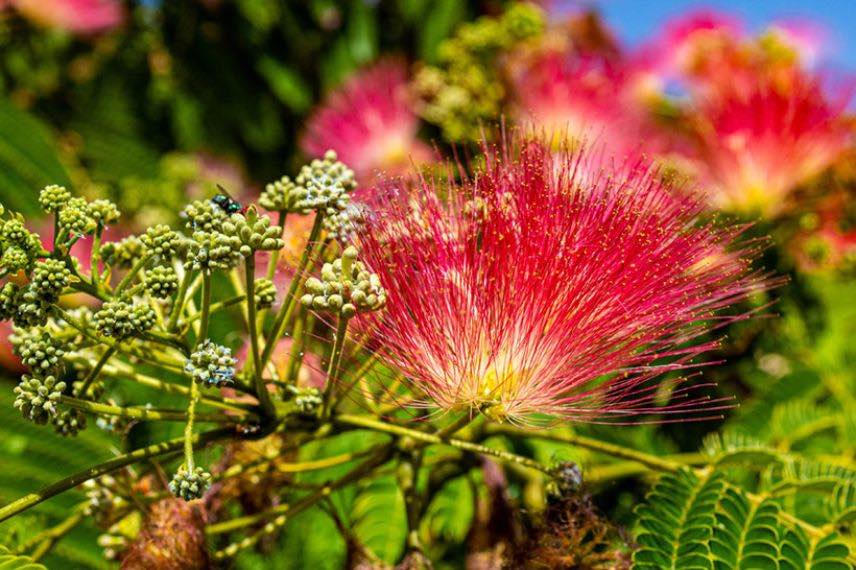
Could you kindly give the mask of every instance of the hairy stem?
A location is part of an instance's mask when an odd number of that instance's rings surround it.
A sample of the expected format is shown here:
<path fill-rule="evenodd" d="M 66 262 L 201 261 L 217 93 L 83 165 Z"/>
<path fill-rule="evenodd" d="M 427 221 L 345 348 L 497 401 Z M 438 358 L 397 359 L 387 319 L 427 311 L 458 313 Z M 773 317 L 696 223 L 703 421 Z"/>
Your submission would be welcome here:
<path fill-rule="evenodd" d="M 85 411 L 97 414 L 127 418 L 146 421 L 170 421 L 183 422 L 188 420 L 189 416 L 184 411 L 174 410 L 157 410 L 138 407 L 123 407 L 88 401 L 66 396 L 60 396 L 60 402 L 69 406 Z M 196 414 L 195 418 L 200 421 L 221 423 L 235 421 L 221 414 Z"/>
<path fill-rule="evenodd" d="M 119 343 L 108 346 L 87 376 L 83 380 L 81 385 L 77 392 L 80 397 L 86 398 L 88 395 L 88 390 L 101 371 L 104 366 L 117 349 Z"/>

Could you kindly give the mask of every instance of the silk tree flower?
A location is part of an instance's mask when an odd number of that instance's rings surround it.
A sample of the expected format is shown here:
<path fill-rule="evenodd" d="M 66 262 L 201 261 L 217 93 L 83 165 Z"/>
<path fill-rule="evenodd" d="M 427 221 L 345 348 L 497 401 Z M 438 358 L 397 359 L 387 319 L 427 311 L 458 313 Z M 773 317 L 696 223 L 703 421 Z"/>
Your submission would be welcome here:
<path fill-rule="evenodd" d="M 845 112 L 853 91 L 849 85 L 835 91 L 835 95 L 829 96 L 819 78 L 793 68 L 789 74 L 771 76 L 757 75 L 752 83 L 735 89 L 721 88 L 699 99 L 693 109 L 692 131 L 695 136 L 695 156 L 702 185 L 707 189 L 713 206 L 727 210 L 773 218 L 787 209 L 789 195 L 799 185 L 826 169 L 845 151 L 852 140 L 852 132 L 846 122 Z"/>
<path fill-rule="evenodd" d="M 122 3 L 118 0 L 9 0 L 8 5 L 12 6 L 25 17 L 43 26 L 65 30 L 75 34 L 90 35 L 111 30 L 121 25 L 125 17 Z"/>
<path fill-rule="evenodd" d="M 304 153 L 313 157 L 320 157 L 330 149 L 336 150 L 340 160 L 353 169 L 360 184 L 367 184 L 380 172 L 392 175 L 407 171 L 413 161 L 417 164 L 431 162 L 433 154 L 429 146 L 417 139 L 419 120 L 409 100 L 407 72 L 404 62 L 396 59 L 385 59 L 359 72 L 329 96 L 310 118 L 300 144 Z"/>
<path fill-rule="evenodd" d="M 747 249 L 730 250 L 740 230 L 721 229 L 697 220 L 703 205 L 685 193 L 672 194 L 660 175 L 642 162 L 616 167 L 588 152 L 552 149 L 519 135 L 519 141 L 487 155 L 487 164 L 463 183 L 414 180 L 412 192 L 390 183 L 378 196 L 364 230 L 357 237 L 361 258 L 378 277 L 388 296 L 387 306 L 376 316 L 354 324 L 372 330 L 378 353 L 407 377 L 425 406 L 449 410 L 481 410 L 494 419 L 534 424 L 547 417 L 588 422 L 628 422 L 646 414 L 663 414 L 658 421 L 706 418 L 728 402 L 696 396 L 693 386 L 679 381 L 666 402 L 659 401 L 662 373 L 697 367 L 696 358 L 717 344 L 700 338 L 711 329 L 747 316 L 721 311 L 770 283 L 749 269 Z M 578 173 L 599 169 L 603 175 L 579 178 Z"/>
<path fill-rule="evenodd" d="M 528 129 L 553 134 L 555 138 L 578 142 L 595 140 L 612 154 L 623 157 L 639 155 L 642 151 L 658 151 L 666 148 L 662 130 L 654 128 L 649 106 L 650 101 L 639 94 L 640 73 L 619 52 L 608 50 L 582 50 L 560 42 L 553 45 L 543 45 L 540 49 L 519 55 L 509 66 L 509 75 L 513 88 L 512 117 Z M 641 148 L 640 141 L 645 141 L 645 149 Z"/>

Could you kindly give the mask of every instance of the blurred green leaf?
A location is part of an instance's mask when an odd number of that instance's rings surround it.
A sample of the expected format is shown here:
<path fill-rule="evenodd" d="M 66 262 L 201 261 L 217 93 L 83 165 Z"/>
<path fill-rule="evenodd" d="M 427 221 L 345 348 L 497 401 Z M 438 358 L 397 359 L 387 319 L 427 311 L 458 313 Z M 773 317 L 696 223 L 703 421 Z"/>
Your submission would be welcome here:
<path fill-rule="evenodd" d="M 22 111 L 6 100 L 0 100 L 0 200 L 7 207 L 21 212 L 26 215 L 38 216 L 39 212 L 37 199 L 39 190 L 46 185 L 51 184 L 70 185 L 69 177 L 59 160 L 50 132 L 37 118 L 26 112 Z"/>
<path fill-rule="evenodd" d="M 351 511 L 352 527 L 353 533 L 360 543 L 385 562 L 392 564 L 403 554 L 408 529 L 404 498 L 393 476 L 388 476 L 368 481 L 361 486 Z"/>
<path fill-rule="evenodd" d="M 271 57 L 263 56 L 257 64 L 257 70 L 267 81 L 274 95 L 294 112 L 298 114 L 306 112 L 312 106 L 312 95 L 311 90 L 302 77 L 293 69 L 280 63 Z"/>
<path fill-rule="evenodd" d="M 423 24 L 420 28 L 419 45 L 419 54 L 426 62 L 431 63 L 435 62 L 437 58 L 437 49 L 442 40 L 449 36 L 458 24 L 464 20 L 466 13 L 465 3 L 455 0 L 439 0 L 429 4 L 430 8 L 424 18 Z"/>

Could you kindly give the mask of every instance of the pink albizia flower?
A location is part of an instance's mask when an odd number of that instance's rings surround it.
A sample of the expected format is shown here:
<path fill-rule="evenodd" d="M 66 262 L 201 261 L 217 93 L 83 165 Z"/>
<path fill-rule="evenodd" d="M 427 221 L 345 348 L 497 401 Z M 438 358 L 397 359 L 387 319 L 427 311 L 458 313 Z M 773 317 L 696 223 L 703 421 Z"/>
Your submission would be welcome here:
<path fill-rule="evenodd" d="M 554 151 L 540 142 L 523 139 L 503 150 L 488 153 L 486 166 L 464 183 L 415 181 L 415 192 L 379 188 L 367 225 L 357 238 L 362 258 L 378 276 L 389 298 L 385 309 L 362 325 L 372 328 L 378 353 L 404 374 L 425 405 L 447 410 L 481 410 L 495 419 L 524 422 L 550 417 L 592 422 L 629 421 L 642 414 L 678 414 L 676 420 L 705 417 L 728 402 L 691 395 L 694 387 L 678 383 L 662 402 L 661 374 L 697 366 L 693 359 L 717 344 L 698 337 L 716 327 L 746 316 L 719 312 L 767 284 L 736 251 L 723 255 L 738 233 L 699 222 L 700 203 L 685 193 L 672 195 L 660 175 L 640 163 L 613 168 L 609 160 L 602 163 L 603 176 L 578 177 L 578 172 L 594 172 L 585 151 Z"/>
<path fill-rule="evenodd" d="M 393 175 L 408 170 L 412 162 L 419 164 L 432 161 L 433 154 L 430 148 L 418 139 L 419 120 L 410 103 L 407 91 L 407 72 L 404 62 L 396 59 L 385 59 L 358 73 L 330 95 L 311 117 L 300 145 L 303 152 L 312 157 L 320 157 L 329 149 L 336 150 L 339 159 L 353 169 L 360 184 L 368 184 L 380 172 Z"/>
<path fill-rule="evenodd" d="M 110 30 L 120 25 L 124 19 L 124 10 L 119 0 L 10 0 L 10 4 L 28 19 L 44 26 L 66 30 L 73 33 L 88 35 Z"/>
<path fill-rule="evenodd" d="M 729 15 L 709 10 L 700 10 L 687 13 L 667 23 L 663 28 L 663 32 L 642 47 L 637 57 L 646 62 L 648 69 L 663 87 L 674 81 L 679 81 L 688 77 L 708 75 L 713 71 L 731 67 L 735 60 L 740 58 L 738 47 L 745 37 L 742 23 Z"/>
<path fill-rule="evenodd" d="M 554 139 L 581 142 L 595 140 L 613 155 L 625 157 L 638 155 L 642 150 L 655 151 L 663 147 L 660 129 L 655 129 L 648 107 L 649 101 L 640 96 L 639 74 L 616 52 L 578 50 L 574 47 L 560 46 L 546 46 L 537 53 L 524 54 L 509 66 L 513 97 L 512 116 L 528 129 L 550 134 Z M 644 150 L 639 141 L 645 141 Z"/>
<path fill-rule="evenodd" d="M 696 139 L 698 165 L 701 182 L 708 192 L 712 205 L 726 210 L 772 217 L 787 209 L 789 194 L 796 186 L 819 173 L 833 163 L 847 147 L 853 136 L 843 116 L 853 91 L 850 85 L 837 90 L 834 96 L 827 95 L 820 79 L 793 68 L 785 75 L 780 69 L 773 75 L 757 74 L 753 82 L 734 89 L 723 88 L 698 99 L 693 129 Z"/>

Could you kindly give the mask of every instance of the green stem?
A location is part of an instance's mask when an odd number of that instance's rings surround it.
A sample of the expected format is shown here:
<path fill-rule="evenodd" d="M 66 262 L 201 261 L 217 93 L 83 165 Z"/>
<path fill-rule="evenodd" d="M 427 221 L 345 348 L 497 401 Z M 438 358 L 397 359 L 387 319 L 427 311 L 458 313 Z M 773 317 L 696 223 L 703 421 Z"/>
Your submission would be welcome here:
<path fill-rule="evenodd" d="M 50 551 L 57 541 L 70 532 L 83 520 L 84 515 L 82 509 L 78 508 L 76 512 L 59 524 L 39 535 L 41 539 L 38 545 L 30 555 L 34 563 L 37 562 Z"/>
<path fill-rule="evenodd" d="M 114 292 L 114 296 L 118 297 L 123 290 L 131 283 L 137 274 L 145 265 L 151 259 L 152 255 L 144 255 L 130 269 L 117 286 Z"/>
<path fill-rule="evenodd" d="M 486 433 L 508 435 L 523 437 L 535 437 L 541 439 L 574 445 L 611 456 L 634 461 L 648 467 L 659 471 L 674 472 L 678 471 L 683 465 L 679 462 L 662 458 L 622 446 L 575 434 L 558 434 L 547 432 L 532 432 L 504 425 L 491 424 L 485 427 Z"/>
<path fill-rule="evenodd" d="M 277 342 L 284 332 L 286 324 L 291 318 L 298 301 L 297 296 L 298 291 L 303 281 L 303 275 L 316 256 L 314 245 L 318 238 L 322 229 L 323 214 L 317 212 L 306 247 L 303 252 L 296 272 L 290 283 L 289 289 L 276 315 L 270 333 L 265 340 L 265 345 L 261 360 L 261 369 L 265 367 L 271 358 Z"/>
<path fill-rule="evenodd" d="M 468 441 L 444 437 L 382 422 L 371 417 L 346 414 L 341 414 L 333 418 L 335 422 L 341 425 L 369 429 L 409 438 L 429 444 L 438 444 L 447 445 L 465 451 L 495 458 L 501 461 L 514 464 L 536 470 L 552 476 L 551 470 L 535 460 L 512 453 Z"/>
<path fill-rule="evenodd" d="M 242 549 L 250 547 L 257 543 L 262 537 L 271 533 L 285 524 L 288 516 L 293 516 L 312 506 L 330 495 L 333 491 L 360 479 L 387 461 L 391 454 L 392 446 L 386 445 L 381 447 L 376 454 L 356 467 L 340 479 L 327 484 L 293 504 L 286 504 L 275 507 L 264 512 L 234 519 L 211 525 L 206 528 L 206 534 L 211 535 L 221 534 L 254 525 L 262 521 L 274 519 L 256 533 L 215 553 L 213 558 L 218 559 L 230 558 Z"/>
<path fill-rule="evenodd" d="M 191 391 L 187 411 L 187 419 L 184 432 L 184 449 L 185 465 L 188 473 L 192 473 L 194 469 L 193 446 L 193 428 L 196 412 L 195 408 L 199 397 L 199 383 L 191 379 Z"/>
<path fill-rule="evenodd" d="M 99 223 L 99 226 L 93 237 L 90 259 L 90 279 L 93 286 L 99 291 L 101 287 L 101 278 L 99 266 L 101 241 L 102 237 L 103 228 Z"/>
<path fill-rule="evenodd" d="M 289 365 L 286 378 L 285 383 L 289 385 L 296 385 L 302 365 L 305 345 L 305 330 L 311 330 L 314 323 L 312 315 L 305 311 L 301 311 L 296 319 L 292 333 L 293 340 L 289 357 Z"/>
<path fill-rule="evenodd" d="M 66 477 L 35 492 L 26 495 L 0 508 L 0 523 L 44 501 L 81 484 L 86 481 L 114 471 L 131 464 L 157 457 L 169 455 L 181 450 L 184 444 L 184 438 L 182 437 L 151 445 L 119 456 Z M 193 444 L 198 447 L 217 440 L 234 437 L 235 432 L 233 428 L 221 428 L 193 436 Z"/>
<path fill-rule="evenodd" d="M 173 332 L 177 327 L 179 317 L 182 312 L 185 298 L 192 279 L 192 272 L 186 268 L 179 287 L 178 293 L 174 299 L 171 309 L 170 316 L 167 326 L 168 331 Z"/>
<path fill-rule="evenodd" d="M 189 416 L 184 411 L 172 410 L 159 410 L 136 407 L 123 407 L 88 401 L 66 396 L 60 396 L 60 402 L 72 407 L 95 414 L 114 416 L 146 421 L 170 421 L 183 422 L 188 420 Z M 235 421 L 221 414 L 195 414 L 196 419 L 200 421 L 221 423 Z"/>
<path fill-rule="evenodd" d="M 211 302 L 211 276 L 209 271 L 205 270 L 203 273 L 202 290 L 202 299 L 199 329 L 196 340 L 195 345 L 198 346 L 207 338 L 209 325 Z"/>
<path fill-rule="evenodd" d="M 272 281 L 276 273 L 277 266 L 281 250 L 276 250 L 271 253 L 266 270 L 266 275 L 267 279 Z M 285 232 L 285 224 L 287 213 L 283 211 L 278 213 L 278 220 L 277 225 L 281 228 L 280 237 L 282 238 Z"/>
<path fill-rule="evenodd" d="M 255 283 L 255 264 L 254 255 L 250 255 L 246 260 L 245 272 L 246 288 L 247 323 L 250 337 L 253 366 L 253 382 L 257 397 L 262 407 L 263 412 L 269 417 L 275 417 L 276 411 L 263 377 L 263 366 L 261 360 L 259 348 L 258 329 L 256 325 Z"/>
<path fill-rule="evenodd" d="M 103 367 L 112 355 L 116 352 L 119 343 L 117 343 L 110 346 L 108 346 L 87 376 L 84 379 L 80 387 L 77 391 L 77 394 L 84 398 L 88 396 L 88 389 L 97 377 Z"/>
<path fill-rule="evenodd" d="M 246 295 L 239 295 L 213 304 L 212 303 L 208 313 L 212 314 L 238 304 L 242 302 L 246 299 Z M 201 313 L 196 313 L 188 318 L 185 322 L 186 326 L 188 326 L 197 320 L 201 318 Z"/>
<path fill-rule="evenodd" d="M 335 334 L 334 341 L 329 360 L 326 384 L 323 396 L 323 405 L 321 415 L 322 418 L 327 416 L 329 412 L 331 400 L 336 392 L 336 386 L 338 370 L 342 355 L 347 332 L 348 318 L 340 315 L 338 319 L 337 328 Z"/>

